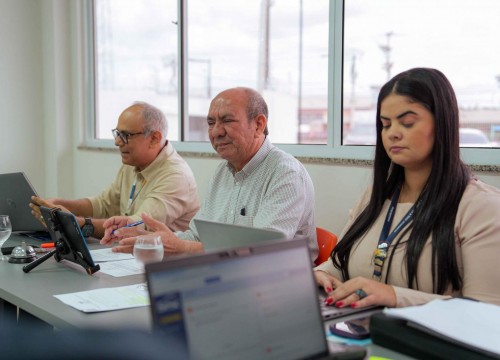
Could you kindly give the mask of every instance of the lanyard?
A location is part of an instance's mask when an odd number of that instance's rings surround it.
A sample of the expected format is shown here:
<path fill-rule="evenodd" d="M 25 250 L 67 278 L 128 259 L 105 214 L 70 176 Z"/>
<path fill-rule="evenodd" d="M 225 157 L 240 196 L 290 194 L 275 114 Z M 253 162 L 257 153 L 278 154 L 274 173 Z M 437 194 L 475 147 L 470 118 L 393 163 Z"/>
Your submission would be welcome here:
<path fill-rule="evenodd" d="M 401 231 L 404 227 L 412 221 L 415 209 L 415 205 L 414 204 L 404 217 L 389 235 L 389 232 L 395 213 L 401 189 L 399 186 L 394 193 L 386 216 L 383 228 L 381 232 L 377 247 L 374 252 L 374 267 L 373 278 L 379 280 L 381 279 L 382 269 L 387 256 L 388 248 L 394 239 Z"/>
<path fill-rule="evenodd" d="M 130 208 L 131 204 L 132 204 L 135 192 L 137 180 L 137 175 L 135 175 L 134 181 L 132 186 L 128 202 L 128 204 L 127 208 Z"/>

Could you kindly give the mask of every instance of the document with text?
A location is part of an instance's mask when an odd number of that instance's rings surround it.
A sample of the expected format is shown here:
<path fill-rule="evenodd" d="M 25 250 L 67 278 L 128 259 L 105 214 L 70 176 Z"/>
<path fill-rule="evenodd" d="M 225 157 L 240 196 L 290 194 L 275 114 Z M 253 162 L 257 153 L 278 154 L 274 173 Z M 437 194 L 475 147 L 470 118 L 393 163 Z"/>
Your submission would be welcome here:
<path fill-rule="evenodd" d="M 116 277 L 122 277 L 131 275 L 144 274 L 144 265 L 136 260 L 132 254 L 120 253 L 115 253 L 111 251 L 111 248 L 103 248 L 103 249 L 90 250 L 94 262 L 99 263 L 100 268 L 100 272 Z"/>
<path fill-rule="evenodd" d="M 105 248 L 101 249 L 89 250 L 93 259 L 96 263 L 112 261 L 116 261 L 132 259 L 135 257 L 132 254 L 112 252 L 111 248 Z"/>
<path fill-rule="evenodd" d="M 116 277 L 120 277 L 132 275 L 143 274 L 145 273 L 144 266 L 141 262 L 139 262 L 134 258 L 125 260 L 117 261 L 113 261 L 103 262 L 99 263 L 100 267 L 100 272 Z"/>
<path fill-rule="evenodd" d="M 67 294 L 53 295 L 65 304 L 85 313 L 101 312 L 146 306 L 150 305 L 147 287 L 145 283 L 111 288 L 105 288 Z"/>

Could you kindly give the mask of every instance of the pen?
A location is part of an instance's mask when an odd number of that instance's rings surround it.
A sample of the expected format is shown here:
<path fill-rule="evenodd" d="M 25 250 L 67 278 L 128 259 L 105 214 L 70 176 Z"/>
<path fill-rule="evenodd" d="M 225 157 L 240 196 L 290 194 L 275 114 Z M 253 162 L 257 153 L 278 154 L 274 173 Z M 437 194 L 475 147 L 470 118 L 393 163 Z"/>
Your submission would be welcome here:
<path fill-rule="evenodd" d="M 129 224 L 120 228 L 116 229 L 112 231 L 112 234 L 114 234 L 114 232 L 120 229 L 133 227 L 136 226 L 143 224 L 144 223 L 141 219 L 141 221 L 137 221 Z"/>

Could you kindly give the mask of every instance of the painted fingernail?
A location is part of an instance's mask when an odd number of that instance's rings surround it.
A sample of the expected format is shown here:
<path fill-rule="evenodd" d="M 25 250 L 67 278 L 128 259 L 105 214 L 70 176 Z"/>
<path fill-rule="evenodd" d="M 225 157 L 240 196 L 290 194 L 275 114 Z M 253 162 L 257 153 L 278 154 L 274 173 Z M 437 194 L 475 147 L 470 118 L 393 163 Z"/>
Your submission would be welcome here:
<path fill-rule="evenodd" d="M 326 289 L 326 293 L 327 291 L 328 293 L 333 291 L 334 290 L 330 287 L 327 287 Z"/>
<path fill-rule="evenodd" d="M 342 307 L 344 304 L 344 302 L 343 301 L 340 301 L 336 302 L 335 306 L 338 308 Z"/>
<path fill-rule="evenodd" d="M 330 305 L 333 303 L 333 299 L 331 297 L 327 297 L 325 300 L 325 304 Z"/>
<path fill-rule="evenodd" d="M 351 308 L 355 308 L 359 307 L 359 304 L 356 302 L 352 303 L 350 305 Z"/>

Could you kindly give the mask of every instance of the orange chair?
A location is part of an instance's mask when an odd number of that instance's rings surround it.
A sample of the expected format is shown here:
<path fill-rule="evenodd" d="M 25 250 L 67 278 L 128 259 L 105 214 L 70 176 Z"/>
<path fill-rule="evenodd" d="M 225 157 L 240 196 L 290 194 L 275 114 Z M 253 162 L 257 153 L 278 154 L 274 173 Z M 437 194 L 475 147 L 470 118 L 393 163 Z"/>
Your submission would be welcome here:
<path fill-rule="evenodd" d="M 322 263 L 330 258 L 331 253 L 337 242 L 337 236 L 327 230 L 317 226 L 316 230 L 317 236 L 317 240 L 319 251 L 318 256 L 314 263 L 316 266 Z"/>

